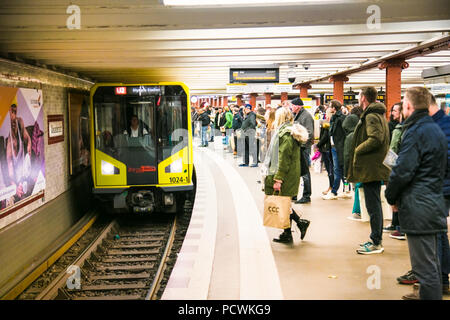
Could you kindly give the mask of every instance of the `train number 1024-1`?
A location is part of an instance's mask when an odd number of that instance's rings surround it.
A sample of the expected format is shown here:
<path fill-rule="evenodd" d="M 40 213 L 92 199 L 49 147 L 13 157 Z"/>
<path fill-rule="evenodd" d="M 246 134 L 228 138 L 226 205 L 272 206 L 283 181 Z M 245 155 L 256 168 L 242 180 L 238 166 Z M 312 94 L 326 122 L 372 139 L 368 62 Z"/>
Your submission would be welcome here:
<path fill-rule="evenodd" d="M 169 177 L 170 183 L 182 183 L 187 181 L 184 181 L 188 179 L 187 178 L 185 179 L 182 177 L 171 177 L 170 179 Z"/>

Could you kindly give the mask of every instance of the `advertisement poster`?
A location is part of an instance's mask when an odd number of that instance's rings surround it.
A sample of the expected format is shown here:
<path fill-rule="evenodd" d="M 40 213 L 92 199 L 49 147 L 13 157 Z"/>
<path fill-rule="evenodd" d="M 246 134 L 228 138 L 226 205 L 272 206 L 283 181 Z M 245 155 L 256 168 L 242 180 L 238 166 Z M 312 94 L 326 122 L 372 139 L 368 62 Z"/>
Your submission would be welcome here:
<path fill-rule="evenodd" d="M 69 116 L 70 162 L 70 174 L 75 175 L 90 165 L 90 146 L 89 123 L 89 95 L 85 94 L 69 92 Z"/>
<path fill-rule="evenodd" d="M 43 105 L 42 90 L 5 87 L 0 87 L 0 218 L 2 212 L 20 202 L 37 194 L 45 188 L 45 167 Z"/>

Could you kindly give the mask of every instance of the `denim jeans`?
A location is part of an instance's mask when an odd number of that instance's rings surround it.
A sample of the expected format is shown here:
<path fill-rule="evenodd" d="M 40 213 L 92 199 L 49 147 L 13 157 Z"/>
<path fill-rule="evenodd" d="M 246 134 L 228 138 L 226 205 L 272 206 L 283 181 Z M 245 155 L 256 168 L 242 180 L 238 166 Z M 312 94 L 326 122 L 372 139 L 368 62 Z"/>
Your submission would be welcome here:
<path fill-rule="evenodd" d="M 311 148 L 310 146 L 305 148 L 305 158 L 307 159 L 308 163 L 308 170 L 307 174 L 303 175 L 302 177 L 304 185 L 302 198 L 310 198 L 312 193 L 311 188 L 311 178 L 309 168 L 311 161 L 310 156 L 311 152 Z"/>
<path fill-rule="evenodd" d="M 334 182 L 333 163 L 332 156 L 330 151 L 326 152 L 323 152 L 322 155 L 322 160 L 325 166 L 326 171 L 327 171 L 329 182 L 329 187 L 332 188 Z"/>
<path fill-rule="evenodd" d="M 202 126 L 201 129 L 201 141 L 202 146 L 208 146 L 207 134 L 208 126 Z"/>
<path fill-rule="evenodd" d="M 331 150 L 333 162 L 334 176 L 334 181 L 332 189 L 332 194 L 337 195 L 338 190 L 340 186 L 341 179 L 343 178 L 343 166 L 339 163 L 336 149 L 333 146 Z"/>

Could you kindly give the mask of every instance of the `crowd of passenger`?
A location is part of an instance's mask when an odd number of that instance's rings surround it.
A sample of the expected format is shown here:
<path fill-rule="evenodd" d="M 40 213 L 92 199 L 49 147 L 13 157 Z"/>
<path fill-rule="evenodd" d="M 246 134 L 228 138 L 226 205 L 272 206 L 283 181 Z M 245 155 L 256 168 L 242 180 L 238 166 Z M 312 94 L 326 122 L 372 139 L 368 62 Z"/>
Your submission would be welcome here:
<path fill-rule="evenodd" d="M 314 114 L 307 111 L 300 97 L 275 106 L 267 105 L 254 108 L 249 104 L 212 108 L 207 102 L 192 110 L 192 121 L 200 123 L 201 146 L 205 147 L 216 139 L 221 138 L 224 149 L 243 159 L 240 167 L 257 167 L 260 162 L 265 195 L 277 194 L 291 197 L 293 202 L 303 204 L 311 203 L 311 180 L 310 167 L 312 161 L 327 171 L 328 187 L 321 195 L 323 200 L 353 199 L 352 219 L 361 220 L 360 190 L 364 191 L 365 207 L 369 217 L 371 232 L 368 241 L 361 243 L 356 250 L 359 255 L 378 254 L 385 251 L 382 242 L 383 232 L 389 233 L 392 239 L 407 240 L 412 269 L 397 279 L 398 283 L 414 285 L 413 293 L 405 295 L 403 299 L 442 299 L 443 294 L 449 295 L 450 251 L 447 230 L 447 220 L 450 208 L 450 118 L 445 104 L 438 106 L 434 97 L 425 87 L 408 88 L 402 101 L 391 106 L 389 122 L 386 118 L 387 109 L 383 103 L 377 101 L 377 90 L 373 87 L 365 87 L 361 91 L 358 105 L 344 105 L 336 99 L 316 108 Z M 391 205 L 392 215 L 391 224 L 383 228 L 382 185 L 386 201 Z M 292 209 L 290 219 L 295 221 L 304 239 L 310 221 L 303 219 Z M 273 241 L 281 243 L 293 243 L 291 228 L 287 228 Z M 319 120 L 320 132 L 318 139 L 314 139 L 314 119 Z M 301 177 L 303 181 L 302 197 L 297 199 Z"/>

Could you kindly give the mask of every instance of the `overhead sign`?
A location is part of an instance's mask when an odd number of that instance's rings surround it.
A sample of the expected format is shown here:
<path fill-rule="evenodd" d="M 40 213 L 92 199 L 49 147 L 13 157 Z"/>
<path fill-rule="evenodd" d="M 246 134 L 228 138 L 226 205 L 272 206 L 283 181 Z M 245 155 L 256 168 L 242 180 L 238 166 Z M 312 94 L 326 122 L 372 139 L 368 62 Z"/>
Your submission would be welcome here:
<path fill-rule="evenodd" d="M 230 83 L 277 83 L 279 80 L 279 68 L 230 68 Z"/>
<path fill-rule="evenodd" d="M 292 84 L 288 83 L 261 84 L 247 84 L 244 83 L 240 84 L 227 84 L 227 93 L 232 94 L 239 94 L 262 93 L 271 93 L 278 94 L 282 92 L 293 93 L 298 92 L 298 90 L 292 88 Z"/>

